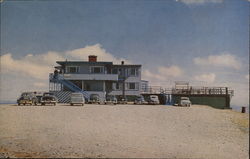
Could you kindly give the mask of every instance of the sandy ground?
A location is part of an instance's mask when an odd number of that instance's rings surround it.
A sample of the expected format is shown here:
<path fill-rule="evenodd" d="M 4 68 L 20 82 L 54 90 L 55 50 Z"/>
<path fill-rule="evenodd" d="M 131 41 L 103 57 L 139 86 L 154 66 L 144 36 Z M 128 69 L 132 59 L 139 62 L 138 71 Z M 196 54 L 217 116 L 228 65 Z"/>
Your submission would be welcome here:
<path fill-rule="evenodd" d="M 76 157 L 125 158 L 146 158 L 202 158 L 206 159 L 210 158 L 221 159 L 247 159 L 249 156 L 249 127 L 248 123 L 249 119 L 248 114 L 243 114 L 229 110 L 220 110 L 205 106 L 194 105 L 189 108 L 158 105 L 159 106 L 141 105 L 86 105 L 84 106 L 68 106 L 64 105 L 50 106 L 30 106 L 0 105 L 0 157 Z"/>

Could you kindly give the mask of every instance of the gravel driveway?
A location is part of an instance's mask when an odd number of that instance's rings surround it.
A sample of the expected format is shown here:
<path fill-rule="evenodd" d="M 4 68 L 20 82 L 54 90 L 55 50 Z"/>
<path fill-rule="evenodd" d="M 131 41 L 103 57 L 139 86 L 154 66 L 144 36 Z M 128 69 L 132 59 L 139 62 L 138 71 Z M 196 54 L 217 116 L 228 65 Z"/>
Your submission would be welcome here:
<path fill-rule="evenodd" d="M 64 105 L 50 106 L 26 106 L 4 105 L 0 105 L 0 157 L 95 157 L 144 158 L 190 158 L 247 159 L 249 154 L 249 128 L 248 124 L 249 118 L 247 114 L 243 114 L 229 110 L 224 110 L 216 109 L 206 106 L 202 106 L 194 105 L 188 108 L 184 107 L 139 105 L 90 105 L 86 104 L 85 106 L 68 106 Z"/>

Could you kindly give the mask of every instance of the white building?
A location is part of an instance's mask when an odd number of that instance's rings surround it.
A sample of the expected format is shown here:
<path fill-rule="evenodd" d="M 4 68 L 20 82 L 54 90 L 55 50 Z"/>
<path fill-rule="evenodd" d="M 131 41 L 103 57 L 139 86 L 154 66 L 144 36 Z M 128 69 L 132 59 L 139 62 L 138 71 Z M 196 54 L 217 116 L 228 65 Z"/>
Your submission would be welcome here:
<path fill-rule="evenodd" d="M 58 66 L 55 67 L 55 72 L 50 75 L 50 91 L 53 91 L 58 97 L 60 102 L 68 102 L 68 95 L 72 92 L 82 92 L 87 99 L 91 94 L 98 94 L 103 101 L 105 99 L 106 95 L 125 96 L 130 100 L 131 100 L 136 96 L 140 95 L 142 88 L 146 87 L 147 82 L 141 80 L 141 65 L 124 64 L 123 60 L 119 65 L 108 62 L 97 61 L 97 56 L 90 55 L 88 61 L 57 61 Z"/>

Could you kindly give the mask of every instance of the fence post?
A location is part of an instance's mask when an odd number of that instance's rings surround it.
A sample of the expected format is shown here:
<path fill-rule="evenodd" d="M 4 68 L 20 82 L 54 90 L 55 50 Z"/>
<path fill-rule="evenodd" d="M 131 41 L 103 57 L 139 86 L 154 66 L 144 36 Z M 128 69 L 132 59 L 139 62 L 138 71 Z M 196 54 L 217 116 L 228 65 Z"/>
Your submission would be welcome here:
<path fill-rule="evenodd" d="M 241 113 L 245 113 L 246 109 L 246 107 L 242 107 Z"/>

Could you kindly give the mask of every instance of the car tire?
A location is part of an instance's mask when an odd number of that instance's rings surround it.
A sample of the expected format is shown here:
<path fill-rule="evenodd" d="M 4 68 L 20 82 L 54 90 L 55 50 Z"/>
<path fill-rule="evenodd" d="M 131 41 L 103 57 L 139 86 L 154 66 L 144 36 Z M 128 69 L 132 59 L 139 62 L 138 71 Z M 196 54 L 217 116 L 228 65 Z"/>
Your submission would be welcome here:
<path fill-rule="evenodd" d="M 54 103 L 54 106 L 56 106 L 56 103 Z"/>
<path fill-rule="evenodd" d="M 72 103 L 69 105 L 73 106 L 73 103 Z"/>

